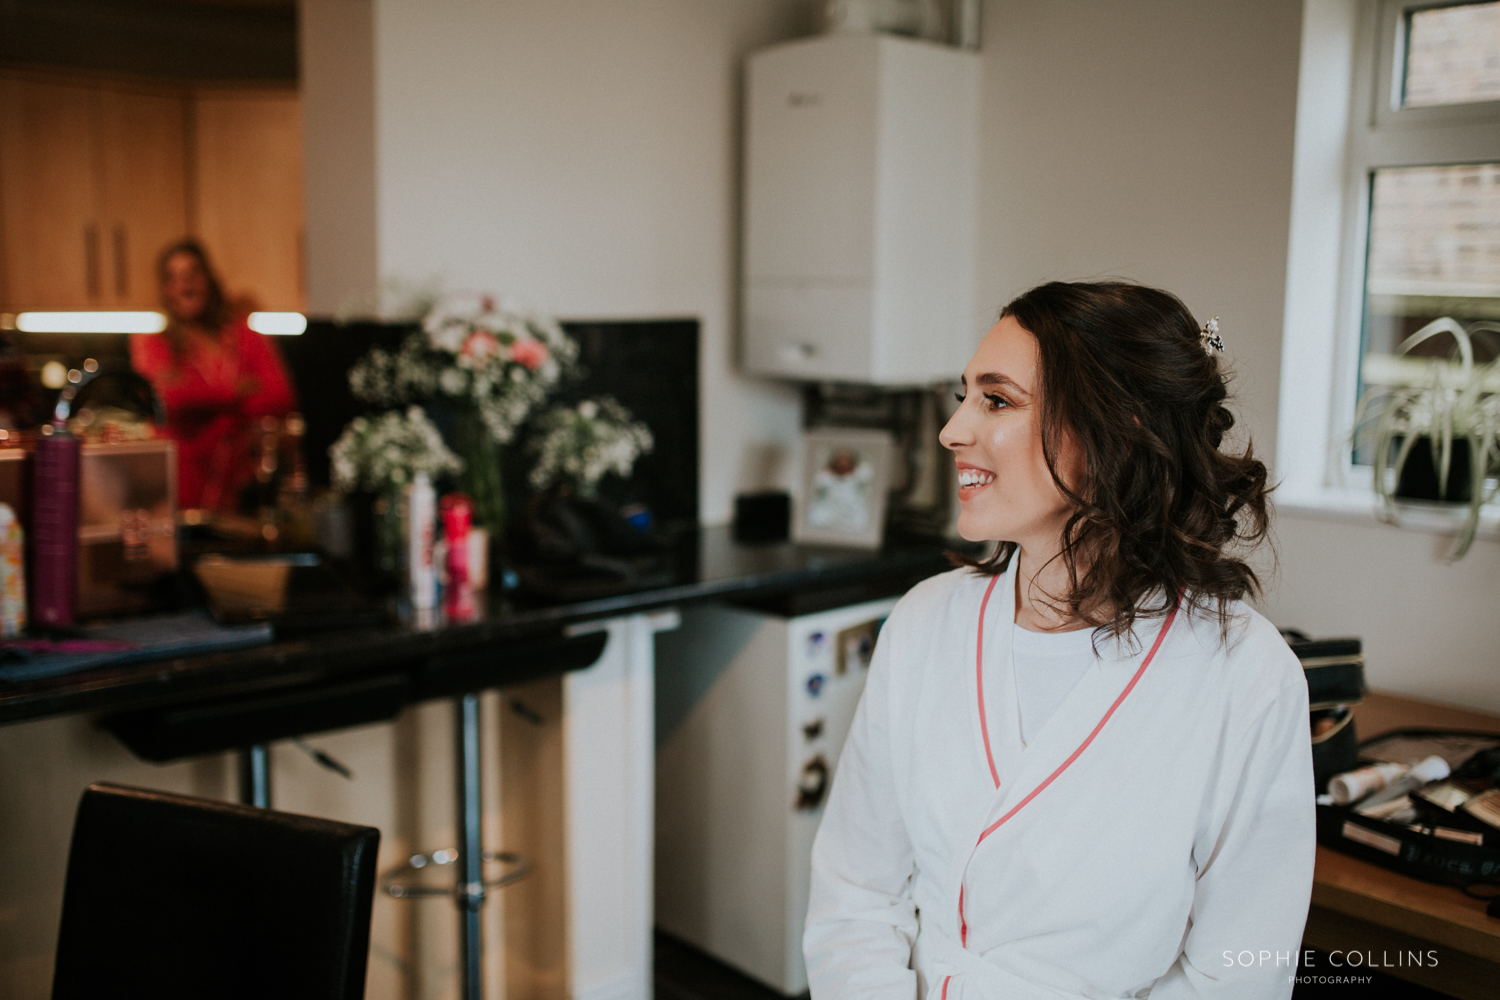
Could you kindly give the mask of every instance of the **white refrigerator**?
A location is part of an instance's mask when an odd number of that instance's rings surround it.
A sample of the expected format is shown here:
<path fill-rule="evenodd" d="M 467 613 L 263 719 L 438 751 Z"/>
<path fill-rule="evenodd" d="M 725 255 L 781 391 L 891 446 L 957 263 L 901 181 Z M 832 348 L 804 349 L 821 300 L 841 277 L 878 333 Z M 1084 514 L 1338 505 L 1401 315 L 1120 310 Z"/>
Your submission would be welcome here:
<path fill-rule="evenodd" d="M 810 851 L 833 772 L 859 700 L 878 630 L 898 598 L 891 597 L 794 616 L 727 605 L 701 605 L 684 610 L 680 628 L 657 639 L 655 866 L 655 918 L 657 926 L 781 992 L 792 996 L 808 988 L 800 944 L 809 892 Z"/>

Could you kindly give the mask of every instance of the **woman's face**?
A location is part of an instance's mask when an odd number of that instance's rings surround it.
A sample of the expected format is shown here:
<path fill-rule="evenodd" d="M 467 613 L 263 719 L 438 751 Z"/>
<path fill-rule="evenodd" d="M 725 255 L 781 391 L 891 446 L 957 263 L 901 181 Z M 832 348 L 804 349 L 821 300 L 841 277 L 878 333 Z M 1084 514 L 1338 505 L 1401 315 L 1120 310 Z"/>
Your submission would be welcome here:
<path fill-rule="evenodd" d="M 1038 341 L 1012 317 L 1006 316 L 991 329 L 963 373 L 964 395 L 960 406 L 941 433 L 940 442 L 954 453 L 959 478 L 961 509 L 958 525 L 959 534 L 970 541 L 993 540 L 1017 542 L 1025 549 L 1045 551 L 1057 544 L 1071 510 L 1047 467 L 1042 444 L 1041 377 Z M 1055 461 L 1064 480 L 1076 488 L 1083 465 L 1070 435 L 1066 435 Z"/>
<path fill-rule="evenodd" d="M 202 316 L 208 303 L 209 289 L 207 276 L 195 256 L 189 253 L 175 253 L 168 258 L 163 268 L 162 295 L 163 305 L 174 320 L 184 323 L 194 323 Z"/>

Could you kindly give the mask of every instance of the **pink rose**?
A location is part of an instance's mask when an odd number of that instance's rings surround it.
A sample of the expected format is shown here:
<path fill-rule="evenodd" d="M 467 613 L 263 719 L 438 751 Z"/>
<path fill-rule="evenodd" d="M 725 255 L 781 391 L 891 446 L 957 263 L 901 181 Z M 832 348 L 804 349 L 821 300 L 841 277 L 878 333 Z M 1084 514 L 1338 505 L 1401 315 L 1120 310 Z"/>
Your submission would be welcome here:
<path fill-rule="evenodd" d="M 465 340 L 460 350 L 461 354 L 481 361 L 498 352 L 501 346 L 499 341 L 493 334 L 481 330 L 473 333 Z"/>
<path fill-rule="evenodd" d="M 510 347 L 510 359 L 535 372 L 549 358 L 549 352 L 546 346 L 536 339 L 527 337 L 516 340 Z"/>

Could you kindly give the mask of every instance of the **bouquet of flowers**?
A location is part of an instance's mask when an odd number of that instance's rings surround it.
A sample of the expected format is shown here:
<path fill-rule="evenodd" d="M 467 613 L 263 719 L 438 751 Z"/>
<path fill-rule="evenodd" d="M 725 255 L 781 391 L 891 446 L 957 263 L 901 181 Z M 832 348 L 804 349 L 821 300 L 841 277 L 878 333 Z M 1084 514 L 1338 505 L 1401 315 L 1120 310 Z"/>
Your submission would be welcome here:
<path fill-rule="evenodd" d="M 502 480 L 502 446 L 511 443 L 524 427 L 537 463 L 528 480 L 538 490 L 565 483 L 579 496 L 593 498 L 601 480 L 609 471 L 628 478 L 636 459 L 653 448 L 651 432 L 614 399 L 606 398 L 542 412 L 549 396 L 578 371 L 578 346 L 552 317 L 505 308 L 494 296 L 458 292 L 431 298 L 418 330 L 411 331 L 395 349 L 373 348 L 350 369 L 349 382 L 355 398 L 380 407 L 411 406 L 406 412 L 353 421 L 331 451 L 336 485 L 388 492 L 403 482 L 396 474 L 415 475 L 419 453 L 429 457 L 421 472 L 458 474 L 460 488 L 472 499 L 475 524 L 498 538 L 505 534 L 507 497 Z"/>
<path fill-rule="evenodd" d="M 357 399 L 380 405 L 394 405 L 445 397 L 472 407 L 493 442 L 508 443 L 519 427 L 574 366 L 578 348 L 553 317 L 507 309 L 493 296 L 471 293 L 455 293 L 439 298 L 423 318 L 422 329 L 409 335 L 395 351 L 375 347 L 349 371 L 350 386 Z"/>
<path fill-rule="evenodd" d="M 423 473 L 434 479 L 443 474 L 456 474 L 464 468 L 464 462 L 446 446 L 438 430 L 420 406 L 411 406 L 404 411 L 392 410 L 372 419 L 357 417 L 347 425 L 340 437 L 329 449 L 334 483 L 341 490 L 359 490 L 388 495 L 394 493 Z"/>
<path fill-rule="evenodd" d="M 582 497 L 593 497 L 600 481 L 609 471 L 621 476 L 629 476 L 638 457 L 651 451 L 654 446 L 652 435 L 645 425 L 632 419 L 630 412 L 610 396 L 582 402 L 575 407 L 558 407 L 543 415 L 537 423 L 530 449 L 538 456 L 529 478 L 533 487 L 541 491 L 558 484 L 568 484 Z"/>
<path fill-rule="evenodd" d="M 461 485 L 473 500 L 476 523 L 498 534 L 505 521 L 505 497 L 501 479 L 499 446 L 511 442 L 518 428 L 575 367 L 578 348 L 553 317 L 505 308 L 494 296 L 475 293 L 454 293 L 437 297 L 425 313 L 420 330 L 410 333 L 395 351 L 374 347 L 348 373 L 354 397 L 380 406 L 423 402 L 442 405 L 438 421 L 465 462 Z"/>

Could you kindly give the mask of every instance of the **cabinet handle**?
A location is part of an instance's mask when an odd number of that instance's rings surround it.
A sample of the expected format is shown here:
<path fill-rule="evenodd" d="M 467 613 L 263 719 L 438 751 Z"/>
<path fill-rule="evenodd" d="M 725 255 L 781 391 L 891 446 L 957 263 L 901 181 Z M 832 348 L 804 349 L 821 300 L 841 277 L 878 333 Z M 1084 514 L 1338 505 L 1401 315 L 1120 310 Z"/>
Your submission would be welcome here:
<path fill-rule="evenodd" d="M 118 298 L 124 298 L 128 292 L 127 234 L 124 225 L 117 224 L 113 229 L 114 275 L 115 293 Z"/>
<path fill-rule="evenodd" d="M 92 298 L 98 296 L 100 291 L 100 281 L 98 251 L 98 231 L 97 226 L 91 223 L 86 226 L 84 232 L 85 274 L 87 295 Z"/>

